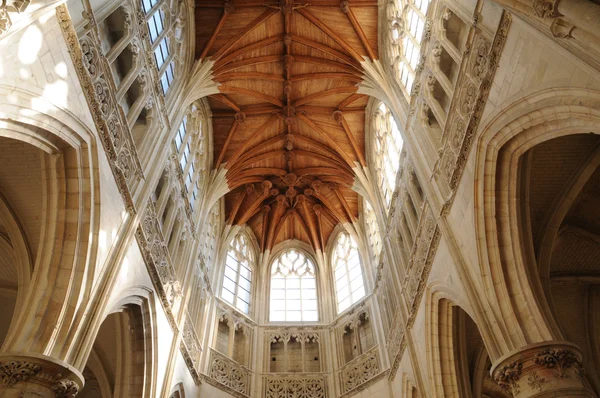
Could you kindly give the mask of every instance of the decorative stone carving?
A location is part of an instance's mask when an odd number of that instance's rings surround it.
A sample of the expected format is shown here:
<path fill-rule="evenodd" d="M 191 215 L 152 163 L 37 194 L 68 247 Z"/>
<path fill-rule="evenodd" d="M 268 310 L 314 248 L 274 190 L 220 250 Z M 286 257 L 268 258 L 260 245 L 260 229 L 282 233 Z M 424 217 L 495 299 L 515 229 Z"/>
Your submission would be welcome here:
<path fill-rule="evenodd" d="M 501 388 L 514 397 L 521 398 L 543 396 L 539 394 L 560 391 L 560 396 L 572 396 L 591 397 L 595 396 L 586 384 L 583 371 L 581 351 L 571 343 L 557 341 L 553 341 L 528 346 L 507 356 L 492 369 L 492 376 L 494 380 Z"/>
<path fill-rule="evenodd" d="M 139 245 L 141 249 L 142 255 L 156 290 L 160 298 L 171 326 L 174 330 L 178 329 L 174 314 L 174 308 L 178 305 L 181 300 L 181 290 L 179 287 L 179 283 L 176 279 L 176 273 L 171 263 L 167 245 L 163 237 L 160 222 L 157 217 L 153 202 L 149 199 L 144 217 L 137 229 L 136 236 Z"/>
<path fill-rule="evenodd" d="M 52 389 L 55 393 L 57 398 L 74 398 L 78 394 L 79 390 L 79 385 L 75 381 L 68 379 L 64 379 L 60 378 L 62 379 L 57 380 L 54 385 Z"/>
<path fill-rule="evenodd" d="M 342 368 L 340 376 L 340 381 L 343 393 L 349 392 L 369 381 L 373 378 L 379 375 L 380 371 L 379 351 L 378 347 L 374 347 L 369 351 L 355 358 Z"/>
<path fill-rule="evenodd" d="M 14 13 L 19 14 L 24 12 L 30 4 L 32 2 L 29 0 L 14 0 L 9 3 L 7 0 L 2 0 L 2 3 L 0 5 L 0 36 L 5 33 L 11 28 L 12 24 L 10 13 Z"/>
<path fill-rule="evenodd" d="M 325 380 L 326 376 L 322 375 L 310 375 L 306 374 L 285 376 L 268 374 L 265 378 L 265 391 L 263 396 L 267 398 L 326 398 L 326 387 Z"/>
<path fill-rule="evenodd" d="M 74 398 L 83 384 L 83 376 L 73 367 L 57 359 L 34 354 L 30 357 L 6 352 L 0 354 L 0 390 L 6 389 L 15 391 L 23 397 L 31 396 L 65 398 Z M 9 396 L 17 396 L 10 393 Z"/>
<path fill-rule="evenodd" d="M 89 21 L 90 31 L 87 35 L 79 39 L 74 29 L 66 6 L 62 4 L 55 9 L 64 37 L 70 48 L 69 52 L 82 87 L 105 151 L 109 160 L 114 177 L 127 209 L 131 212 L 135 212 L 135 207 L 133 201 L 132 192 L 142 176 L 142 172 L 134 142 L 126 119 L 115 97 L 116 89 L 111 74 L 110 66 L 100 49 L 98 29 L 91 10 L 86 10 L 85 14 Z"/>
<path fill-rule="evenodd" d="M 541 18 L 554 18 L 560 16 L 557 10 L 557 7 L 559 0 L 534 0 L 532 5 L 535 15 Z"/>
<path fill-rule="evenodd" d="M 211 349 L 209 376 L 211 378 L 220 384 L 238 393 L 248 396 L 250 391 L 250 374 L 249 370 L 214 350 Z"/>
<path fill-rule="evenodd" d="M 14 385 L 20 381 L 26 381 L 40 372 L 41 368 L 39 365 L 31 362 L 23 361 L 10 361 L 6 362 L 0 362 L 0 379 L 3 385 L 9 386 L 9 387 Z"/>

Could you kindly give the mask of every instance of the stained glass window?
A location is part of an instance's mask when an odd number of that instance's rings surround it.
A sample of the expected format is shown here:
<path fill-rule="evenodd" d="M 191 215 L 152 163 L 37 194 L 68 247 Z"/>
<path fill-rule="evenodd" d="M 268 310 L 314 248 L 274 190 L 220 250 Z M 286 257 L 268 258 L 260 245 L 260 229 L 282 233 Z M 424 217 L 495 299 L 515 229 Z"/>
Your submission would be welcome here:
<path fill-rule="evenodd" d="M 375 146 L 374 161 L 377 174 L 378 183 L 386 206 L 386 210 L 389 210 L 393 193 L 395 188 L 396 176 L 400 163 L 400 156 L 403 144 L 403 140 L 397 125 L 392 114 L 385 104 L 381 103 L 376 113 L 374 130 Z"/>

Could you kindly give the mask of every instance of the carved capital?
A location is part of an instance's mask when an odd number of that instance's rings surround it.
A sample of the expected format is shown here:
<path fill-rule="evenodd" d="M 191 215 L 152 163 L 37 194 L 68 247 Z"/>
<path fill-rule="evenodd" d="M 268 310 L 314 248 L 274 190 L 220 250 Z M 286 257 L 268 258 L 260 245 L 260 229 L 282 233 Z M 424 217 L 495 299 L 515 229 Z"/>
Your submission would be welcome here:
<path fill-rule="evenodd" d="M 83 375 L 70 365 L 56 359 L 37 354 L 26 356 L 20 354 L 2 353 L 0 357 L 0 389 L 4 390 L 15 391 L 21 395 L 34 394 L 46 398 L 74 398 L 84 383 Z"/>
<path fill-rule="evenodd" d="M 528 346 L 503 358 L 494 367 L 492 371 L 493 379 L 501 388 L 514 397 L 523 398 L 546 396 L 550 392 L 560 392 L 560 396 L 569 396 L 594 397 L 593 393 L 586 385 L 582 363 L 582 354 L 578 347 L 568 342 L 553 341 Z"/>

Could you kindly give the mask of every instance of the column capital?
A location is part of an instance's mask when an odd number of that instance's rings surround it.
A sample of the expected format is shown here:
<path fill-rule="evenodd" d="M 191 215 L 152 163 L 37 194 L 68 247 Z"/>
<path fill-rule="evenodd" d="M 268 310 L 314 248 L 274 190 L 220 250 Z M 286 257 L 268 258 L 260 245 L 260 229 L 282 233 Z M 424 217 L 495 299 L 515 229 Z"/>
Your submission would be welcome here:
<path fill-rule="evenodd" d="M 493 380 L 504 390 L 516 398 L 529 398 L 556 397 L 558 392 L 560 396 L 595 397 L 593 391 L 588 387 L 584 377 L 585 373 L 582 363 L 582 352 L 577 346 L 571 343 L 562 341 L 549 341 L 525 346 L 499 359 L 493 366 L 491 371 Z"/>
<path fill-rule="evenodd" d="M 74 398 L 84 385 L 83 375 L 74 367 L 60 360 L 39 354 L 29 353 L 0 353 L 0 397 L 5 398 L 19 397 L 64 398 Z"/>

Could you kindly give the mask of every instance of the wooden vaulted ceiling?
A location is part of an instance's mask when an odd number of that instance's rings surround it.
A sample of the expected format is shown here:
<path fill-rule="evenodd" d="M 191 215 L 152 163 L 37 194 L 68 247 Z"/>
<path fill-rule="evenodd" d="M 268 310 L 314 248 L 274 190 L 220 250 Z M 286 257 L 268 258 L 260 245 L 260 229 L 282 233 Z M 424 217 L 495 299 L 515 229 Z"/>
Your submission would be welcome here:
<path fill-rule="evenodd" d="M 322 251 L 336 225 L 355 220 L 358 215 L 358 195 L 351 189 L 354 179 L 353 167 L 365 165 L 364 142 L 365 109 L 368 97 L 357 93 L 357 84 L 361 81 L 362 71 L 360 63 L 364 58 L 377 58 L 377 0 L 314 0 L 305 2 L 262 0 L 214 1 L 196 0 L 196 55 L 198 59 L 214 61 L 213 74 L 221 92 L 208 98 L 213 114 L 214 168 L 225 167 L 230 191 L 225 197 L 226 219 L 229 224 L 246 224 L 253 230 L 263 252 L 284 240 L 299 239 Z"/>

